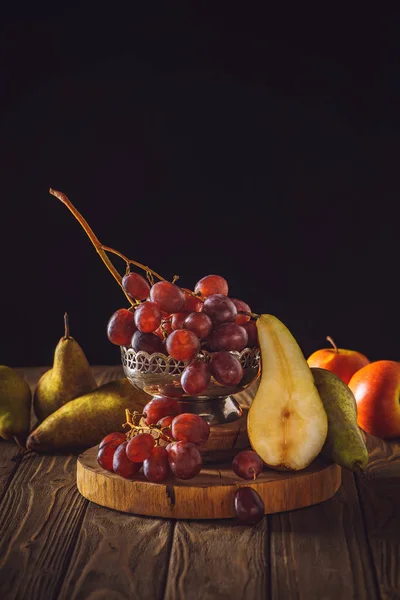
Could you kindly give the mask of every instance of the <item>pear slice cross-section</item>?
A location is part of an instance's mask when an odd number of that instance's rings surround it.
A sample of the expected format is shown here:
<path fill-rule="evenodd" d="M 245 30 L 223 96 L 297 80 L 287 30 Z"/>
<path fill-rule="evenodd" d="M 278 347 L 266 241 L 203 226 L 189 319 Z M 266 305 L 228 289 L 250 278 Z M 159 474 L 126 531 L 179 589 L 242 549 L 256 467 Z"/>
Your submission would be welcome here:
<path fill-rule="evenodd" d="M 308 466 L 320 452 L 326 439 L 328 423 L 325 410 L 314 381 L 313 375 L 297 342 L 286 326 L 277 318 L 272 315 L 264 314 L 256 322 L 261 353 L 262 365 L 260 384 L 248 415 L 248 432 L 251 445 L 267 465 L 277 470 L 300 470 Z"/>

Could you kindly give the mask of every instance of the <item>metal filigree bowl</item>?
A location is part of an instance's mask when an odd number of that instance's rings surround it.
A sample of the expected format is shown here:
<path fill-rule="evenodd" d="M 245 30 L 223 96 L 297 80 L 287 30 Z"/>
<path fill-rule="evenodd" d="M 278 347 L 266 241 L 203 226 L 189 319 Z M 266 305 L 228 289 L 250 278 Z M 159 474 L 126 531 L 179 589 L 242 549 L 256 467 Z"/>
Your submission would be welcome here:
<path fill-rule="evenodd" d="M 184 393 L 180 385 L 180 377 L 186 365 L 184 362 L 175 360 L 171 356 L 159 353 L 149 354 L 143 351 L 135 352 L 132 348 L 121 347 L 122 362 L 125 374 L 131 384 L 151 395 L 178 395 L 185 412 L 192 412 L 200 415 L 206 419 L 211 425 L 224 423 L 238 419 L 242 413 L 240 406 L 232 396 L 242 391 L 258 377 L 260 369 L 260 353 L 259 348 L 246 348 L 240 352 L 232 352 L 239 360 L 243 368 L 243 377 L 239 384 L 232 386 L 225 386 L 220 384 L 212 377 L 209 385 L 203 393 L 196 396 L 190 396 Z M 209 352 L 202 350 L 197 357 L 208 362 L 211 356 Z"/>

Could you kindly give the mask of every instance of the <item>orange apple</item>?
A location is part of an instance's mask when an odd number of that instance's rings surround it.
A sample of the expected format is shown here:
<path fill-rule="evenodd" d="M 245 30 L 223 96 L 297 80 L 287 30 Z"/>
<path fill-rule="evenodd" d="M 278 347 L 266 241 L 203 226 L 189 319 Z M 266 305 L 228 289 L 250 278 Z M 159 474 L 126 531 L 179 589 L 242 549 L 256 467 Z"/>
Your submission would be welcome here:
<path fill-rule="evenodd" d="M 349 386 L 353 393 L 357 402 L 358 424 L 366 432 L 381 438 L 391 438 L 400 436 L 400 363 L 388 360 L 380 360 L 369 364 L 355 373 L 349 382 Z"/>
<path fill-rule="evenodd" d="M 341 378 L 347 385 L 353 374 L 363 367 L 370 363 L 369 359 L 364 355 L 357 351 L 338 348 L 331 337 L 327 335 L 326 339 L 331 343 L 333 347 L 321 349 L 311 354 L 307 360 L 309 367 L 319 367 L 331 371 Z"/>

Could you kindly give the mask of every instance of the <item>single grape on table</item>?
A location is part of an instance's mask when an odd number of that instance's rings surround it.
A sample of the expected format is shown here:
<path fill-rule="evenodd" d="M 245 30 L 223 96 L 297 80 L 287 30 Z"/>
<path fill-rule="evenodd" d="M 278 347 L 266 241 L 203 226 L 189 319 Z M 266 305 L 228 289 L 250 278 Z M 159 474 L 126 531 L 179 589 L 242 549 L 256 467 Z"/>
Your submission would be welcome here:
<path fill-rule="evenodd" d="M 257 453 L 251 450 L 243 450 L 237 454 L 234 458 L 232 462 L 232 468 L 235 474 L 244 479 L 255 480 L 258 475 L 262 472 L 263 468 L 263 462 Z"/>
<path fill-rule="evenodd" d="M 256 491 L 250 487 L 240 487 L 236 492 L 234 501 L 235 513 L 240 522 L 244 524 L 253 525 L 261 521 L 264 516 L 265 510 L 264 502 Z"/>

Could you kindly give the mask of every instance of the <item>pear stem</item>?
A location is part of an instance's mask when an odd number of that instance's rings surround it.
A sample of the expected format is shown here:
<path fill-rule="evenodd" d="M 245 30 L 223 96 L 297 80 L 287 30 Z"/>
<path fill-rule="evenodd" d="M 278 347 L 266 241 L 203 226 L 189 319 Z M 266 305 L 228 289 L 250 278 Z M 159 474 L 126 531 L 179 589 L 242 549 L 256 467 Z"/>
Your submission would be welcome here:
<path fill-rule="evenodd" d="M 329 343 L 330 342 L 334 349 L 336 354 L 339 352 L 337 347 L 332 337 L 331 336 L 327 336 L 326 339 Z"/>
<path fill-rule="evenodd" d="M 165 280 L 164 278 L 147 266 L 141 264 L 128 258 L 118 251 L 102 244 L 80 212 L 75 207 L 64 193 L 50 188 L 49 193 L 61 201 L 67 207 L 77 220 L 84 230 L 109 271 L 120 286 L 131 305 L 136 305 L 135 301 L 126 293 L 122 286 L 122 277 L 105 252 L 109 252 L 116 255 L 126 262 L 128 272 L 130 263 L 144 270 L 148 278 L 153 275 L 161 280 Z"/>
<path fill-rule="evenodd" d="M 70 336 L 69 321 L 68 315 L 65 311 L 64 316 L 64 339 L 69 339 Z"/>

